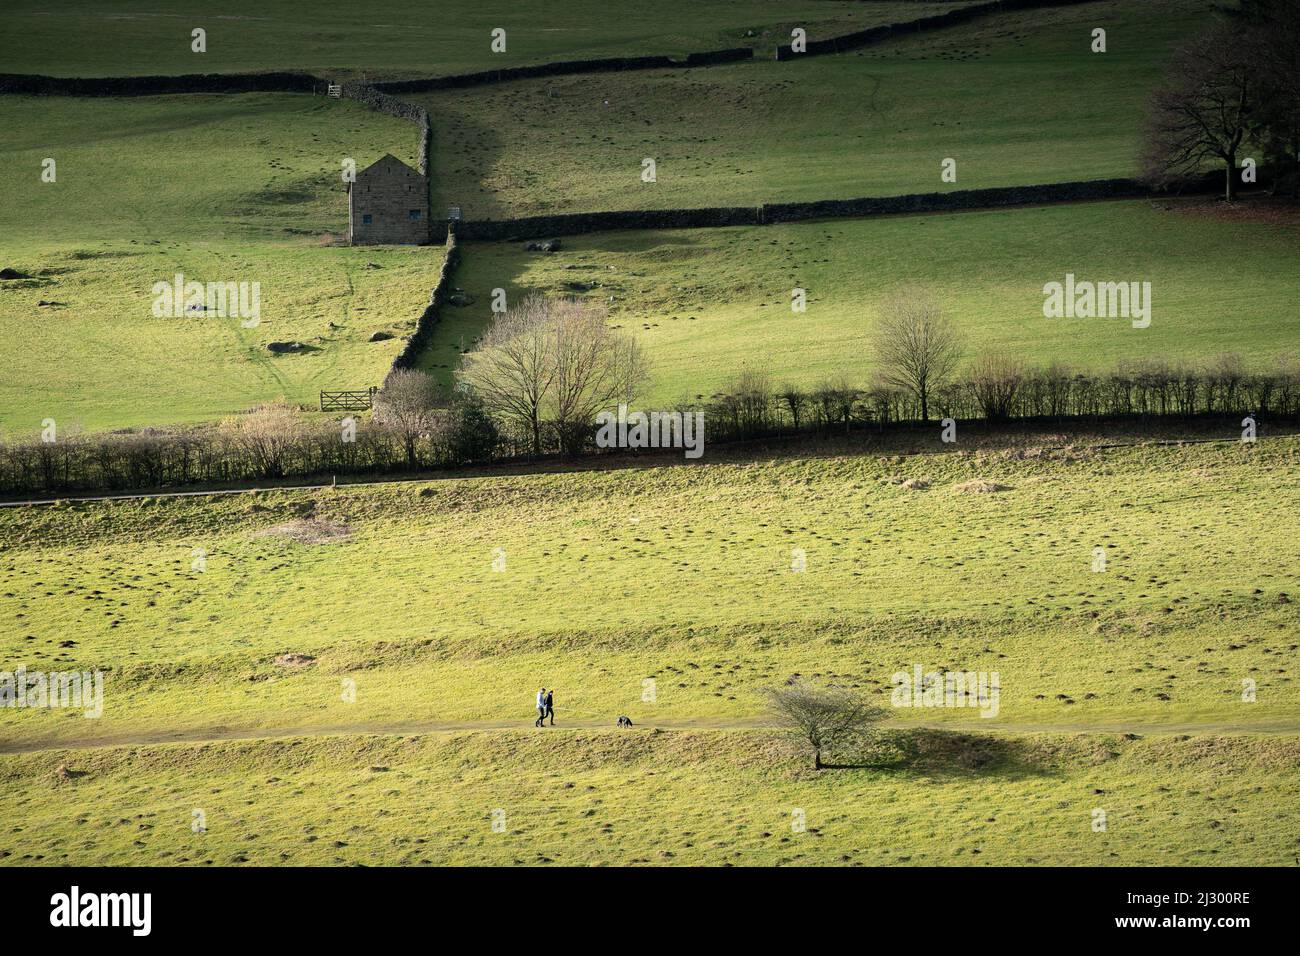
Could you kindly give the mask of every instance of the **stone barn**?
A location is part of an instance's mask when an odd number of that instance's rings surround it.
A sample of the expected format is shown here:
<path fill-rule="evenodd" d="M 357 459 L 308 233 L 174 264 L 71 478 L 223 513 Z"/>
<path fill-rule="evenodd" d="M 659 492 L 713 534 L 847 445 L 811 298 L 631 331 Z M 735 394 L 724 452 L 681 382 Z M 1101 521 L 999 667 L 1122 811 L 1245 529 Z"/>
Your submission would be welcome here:
<path fill-rule="evenodd" d="M 349 242 L 353 245 L 382 244 L 423 244 L 429 242 L 429 194 L 427 178 L 389 153 L 357 174 L 354 182 L 348 184 L 349 206 Z"/>

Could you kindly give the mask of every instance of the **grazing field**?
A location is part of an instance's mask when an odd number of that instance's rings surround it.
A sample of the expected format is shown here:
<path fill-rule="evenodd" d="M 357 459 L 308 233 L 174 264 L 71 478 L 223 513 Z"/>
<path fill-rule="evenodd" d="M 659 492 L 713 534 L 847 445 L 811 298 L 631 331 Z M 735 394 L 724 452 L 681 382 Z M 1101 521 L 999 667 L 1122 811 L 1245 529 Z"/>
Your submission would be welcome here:
<path fill-rule="evenodd" d="M 641 399 L 646 406 L 711 396 L 745 367 L 770 370 L 776 379 L 809 385 L 840 374 L 866 384 L 874 367 L 868 338 L 882 300 L 903 287 L 927 287 L 965 336 L 968 357 L 984 350 L 1006 351 L 1032 365 L 1057 361 L 1080 368 L 1109 369 L 1126 360 L 1163 357 L 1196 363 L 1224 351 L 1240 353 L 1248 364 L 1266 368 L 1277 356 L 1297 349 L 1292 303 L 1300 296 L 1300 278 L 1295 269 L 1300 226 L 1293 209 L 1275 217 L 1268 206 L 1241 203 L 1231 212 L 1197 200 L 1153 203 L 1141 201 L 703 230 L 621 232 L 563 239 L 562 251 L 549 255 L 525 251 L 520 244 L 470 244 L 455 280 L 477 299 L 471 307 L 447 309 L 422 362 L 429 371 L 449 380 L 463 350 L 471 347 L 490 317 L 491 289 L 506 288 L 510 302 L 533 290 L 610 301 L 611 323 L 635 333 L 653 359 L 651 387 Z M 1151 281 L 1152 310 L 1150 327 L 1137 329 L 1125 318 L 1049 319 L 1042 314 L 1044 283 L 1063 280 L 1067 271 L 1095 281 Z M 790 291 L 807 289 L 807 312 L 792 313 Z"/>
<path fill-rule="evenodd" d="M 0 747 L 75 747 L 0 757 L 0 813 L 17 824 L 0 842 L 4 862 L 193 863 L 1010 863 L 1288 863 L 1298 835 L 1296 645 L 1295 480 L 1300 438 L 1273 438 L 1257 444 L 811 458 L 435 482 L 396 486 L 0 511 L 0 584 L 5 618 L 0 657 L 35 670 L 107 669 L 103 718 L 56 710 L 0 710 Z M 893 727 L 870 752 L 837 755 L 849 768 L 814 773 L 771 732 L 757 692 L 795 675 L 861 688 L 888 705 L 891 675 L 915 666 L 1000 672 L 1001 701 L 992 720 L 965 709 L 895 709 Z M 558 728 L 529 729 L 531 696 L 538 683 L 557 688 Z M 159 746 L 173 737 L 254 733 L 260 728 L 309 737 Z M 374 738 L 364 731 L 422 720 L 429 725 Z M 989 495 L 959 490 L 974 477 L 1004 486 Z M 808 833 L 790 832 L 792 808 L 806 810 Z M 1090 830 L 1095 807 L 1110 815 L 1106 834 Z M 193 809 L 205 811 L 207 834 L 190 832 Z M 637 725 L 621 735 L 609 726 L 623 712 Z M 491 832 L 491 812 L 506 811 L 506 833 Z M 792 571 L 792 549 L 806 551 L 806 571 Z M 1092 571 L 1096 547 L 1105 548 L 1106 572 Z M 130 742 L 131 748 L 84 750 L 95 743 Z M 1245 679 L 1256 682 L 1257 700 L 1243 701 Z"/>
<path fill-rule="evenodd" d="M 1207 22 L 1209 0 L 1157 0 L 1138 4 L 1107 0 L 1073 7 L 1005 14 L 848 53 L 786 63 L 768 59 L 700 70 L 674 70 L 550 78 L 412 96 L 428 108 L 434 123 L 433 188 L 436 208 L 459 203 L 468 219 L 619 209 L 699 207 L 915 193 L 1129 176 L 1136 173 L 1139 132 L 1147 99 L 1173 46 Z M 1108 52 L 1095 55 L 1089 47 L 1093 27 L 1108 29 Z M 941 161 L 957 160 L 957 183 L 941 182 Z M 655 159 L 657 182 L 641 181 L 643 159 Z"/>
<path fill-rule="evenodd" d="M 32 279 L 0 282 L 0 359 L 6 372 L 0 382 L 0 433 L 33 435 L 52 417 L 65 437 L 75 431 L 213 420 L 277 398 L 315 405 L 319 390 L 379 386 L 422 308 L 441 263 L 441 247 L 316 248 L 302 242 L 265 240 L 159 243 L 97 242 L 18 246 L 0 242 L 0 250 L 13 250 Z M 260 283 L 260 323 L 245 329 L 240 318 L 194 314 L 154 317 L 154 282 L 171 282 L 178 272 L 188 280 Z M 268 342 L 303 342 L 303 351 L 276 355 L 266 349 Z M 392 335 L 387 341 L 369 342 L 375 331 Z"/>
<path fill-rule="evenodd" d="M 48 670 L 111 666 L 108 713 L 97 721 L 46 711 L 6 711 L 0 740 L 110 738 L 115 732 L 215 727 L 270 727 L 411 719 L 523 721 L 529 713 L 529 685 L 557 686 L 568 718 L 750 718 L 758 711 L 757 690 L 797 672 L 879 691 L 911 664 L 1002 673 L 1001 719 L 1017 723 L 1210 720 L 1229 723 L 1297 716 L 1293 674 L 1300 572 L 1294 562 L 1297 438 L 1277 438 L 1260 444 L 1056 452 L 1041 446 L 1003 452 L 795 460 L 440 481 L 431 484 L 0 510 L 0 587 L 7 620 L 0 657 Z M 979 478 L 1007 486 L 994 494 L 965 493 L 959 486 Z M 1241 703 L 1241 680 L 1258 680 L 1259 701 Z M 358 681 L 356 703 L 339 699 L 344 675 Z M 317 659 L 306 667 L 275 664 L 287 652 Z M 640 701 L 645 678 L 659 682 L 655 704 Z M 1107 550 L 1107 572 L 1092 572 L 1096 547 Z M 970 720 L 970 710 L 910 714 Z M 806 553 L 807 571 L 791 571 L 794 548 Z M 901 486 L 908 477 L 930 483 L 920 491 Z"/>
<path fill-rule="evenodd" d="M 0 264 L 30 277 L 0 282 L 0 432 L 34 432 L 50 417 L 63 429 L 135 426 L 213 419 L 277 397 L 313 403 L 319 389 L 377 386 L 422 308 L 441 264 L 441 248 L 333 248 L 332 237 L 346 234 L 347 209 L 339 162 L 348 155 L 362 168 L 387 151 L 414 163 L 418 137 L 413 126 L 348 103 L 307 95 L 255 95 L 103 99 L 0 97 L 0 165 L 5 171 L 5 232 L 0 237 Z M 178 272 L 188 281 L 260 283 L 260 324 L 246 329 L 238 318 L 201 315 L 155 318 L 153 284 L 172 282 Z M 302 341 L 308 351 L 275 356 L 264 348 L 271 341 Z M 56 182 L 41 181 L 42 159 L 56 159 Z M 395 337 L 375 344 L 366 341 L 377 330 Z"/>
<path fill-rule="evenodd" d="M 1299 836 L 1300 776 L 1295 773 L 1300 747 L 1294 737 L 1151 737 L 1038 735 L 972 738 L 938 733 L 898 734 L 865 768 L 812 773 L 766 733 L 646 732 L 531 732 L 339 738 L 0 757 L 0 812 L 10 824 L 0 836 L 0 864 L 241 865 L 618 865 L 1291 865 Z M 795 809 L 805 812 L 806 832 L 792 830 Z M 1097 809 L 1107 813 L 1104 833 L 1092 829 Z M 207 832 L 192 831 L 199 810 Z"/>
<path fill-rule="evenodd" d="M 389 151 L 408 164 L 415 164 L 419 134 L 413 124 L 371 111 L 356 102 L 302 94 L 203 95 L 113 98 L 31 97 L 0 96 L 0 166 L 4 171 L 6 228 L 1 241 L 118 241 L 140 245 L 167 240 L 308 237 L 346 233 L 348 211 L 340 161 L 352 157 L 360 170 Z M 57 162 L 57 182 L 42 182 L 42 163 L 47 156 Z"/>
<path fill-rule="evenodd" d="M 803 25 L 814 39 L 925 16 L 966 5 L 962 2 L 900 0 L 864 3 L 853 0 L 665 0 L 649 5 L 623 0 L 569 0 L 564 4 L 522 5 L 512 0 L 442 0 L 434 8 L 418 0 L 388 0 L 379 17 L 371 7 L 303 0 L 182 0 L 168 4 L 165 11 L 144 0 L 117 0 L 111 7 L 89 0 L 67 0 L 55 14 L 35 0 L 13 0 L 7 6 L 6 32 L 0 34 L 0 60 L 6 72 L 98 76 L 299 70 L 338 75 L 441 75 L 559 60 L 629 55 L 672 54 L 749 45 L 768 55 L 780 43 L 788 43 L 791 26 Z M 202 54 L 191 51 L 191 31 L 198 26 L 207 31 L 207 51 Z M 506 52 L 490 51 L 492 29 L 507 30 Z"/>
<path fill-rule="evenodd" d="M 1236 417 L 1199 424 L 1220 442 L 1160 443 L 1166 423 L 962 427 L 955 446 L 915 429 L 884 433 L 708 448 L 700 463 L 663 455 L 498 463 L 434 480 L 0 507 L 0 865 L 1037 865 L 1291 865 L 1300 849 L 1300 563 L 1300 433 L 1264 417 L 1259 442 L 1239 442 Z M 1145 108 L 1174 48 L 1210 22 L 1214 0 L 1114 0 L 1006 14 L 835 55 L 776 63 L 771 51 L 799 25 L 814 39 L 959 7 L 940 0 L 708 0 L 340 4 L 287 0 L 168 3 L 10 0 L 0 41 L 4 72 L 96 76 L 291 70 L 367 80 L 449 74 L 566 59 L 754 47 L 756 59 L 725 66 L 557 77 L 410 96 L 431 112 L 434 246 L 347 247 L 346 160 L 362 169 L 386 153 L 416 163 L 417 127 L 348 101 L 298 94 L 77 98 L 0 96 L 0 440 L 56 423 L 60 440 L 87 430 L 211 421 L 277 398 L 312 406 L 319 390 L 378 386 L 427 302 L 444 257 L 437 219 L 454 204 L 471 220 L 555 213 L 756 204 L 1133 176 Z M 1094 371 L 1149 358 L 1201 364 L 1229 351 L 1259 370 L 1295 351 L 1297 209 L 1255 195 L 1235 204 L 1174 198 L 705 230 L 647 230 L 564 237 L 558 252 L 527 252 L 522 242 L 465 243 L 455 291 L 419 364 L 445 386 L 485 328 L 496 289 L 600 301 L 652 359 L 643 408 L 710 399 L 746 369 L 770 372 L 774 384 L 871 383 L 870 328 L 887 297 L 924 289 L 963 334 L 963 362 L 989 352 Z M 852 690 L 882 708 L 876 734 L 829 751 L 821 771 L 777 725 L 764 692 L 800 683 Z M 1044 318 L 1043 286 L 1070 273 L 1082 281 L 1150 283 L 1150 321 Z M 157 314 L 155 283 L 257 284 L 258 315 Z M 20 668 L 27 677 L 99 673 L 103 704 L 8 706 Z M 962 706 L 896 706 L 895 686 L 958 671 L 994 695 Z M 538 685 L 554 689 L 558 726 L 531 727 Z M 472 428 L 421 440 L 459 449 Z M 507 53 L 489 51 L 495 28 L 507 30 Z M 1090 50 L 1094 28 L 1107 30 L 1107 52 Z M 192 29 L 205 29 L 207 52 L 190 50 Z M 434 429 L 408 414 L 410 436 Z"/>

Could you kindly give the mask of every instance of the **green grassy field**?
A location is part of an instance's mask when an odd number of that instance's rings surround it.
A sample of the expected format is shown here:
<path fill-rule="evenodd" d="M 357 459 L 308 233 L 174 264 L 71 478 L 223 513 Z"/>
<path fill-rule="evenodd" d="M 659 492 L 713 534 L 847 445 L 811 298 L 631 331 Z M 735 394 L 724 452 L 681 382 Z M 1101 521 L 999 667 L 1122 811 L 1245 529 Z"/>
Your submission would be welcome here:
<path fill-rule="evenodd" d="M 1013 452 L 818 459 L 439 481 L 432 484 L 0 511 L 0 585 L 8 621 L 0 658 L 54 670 L 112 666 L 110 712 L 98 721 L 39 711 L 7 712 L 0 740 L 223 726 L 285 726 L 413 719 L 512 721 L 529 715 L 529 685 L 560 686 L 569 718 L 749 718 L 757 712 L 756 690 L 798 672 L 885 692 L 892 674 L 913 665 L 1002 672 L 1001 718 L 1016 723 L 1273 719 L 1296 716 L 1292 678 L 1296 615 L 1283 596 L 1300 594 L 1290 522 L 1298 440 L 1280 438 L 1253 448 L 1217 446 L 1052 453 L 1039 446 Z M 347 539 L 306 545 L 290 535 L 306 514 L 347 525 Z M 1005 483 L 1006 493 L 966 495 L 955 487 L 977 477 Z M 317 664 L 288 670 L 272 661 L 278 653 L 311 654 Z M 350 674 L 359 682 L 356 703 L 340 700 L 339 681 Z M 1242 678 L 1261 684 L 1257 703 L 1239 702 Z M 653 706 L 639 699 L 647 677 L 661 685 Z M 1106 574 L 1091 571 L 1096 546 L 1108 550 Z M 910 476 L 931 482 L 926 491 L 907 491 L 897 483 Z M 791 572 L 793 549 L 807 553 L 807 572 Z M 207 555 L 201 574 L 191 568 L 195 548 Z M 505 572 L 492 570 L 496 548 L 505 550 Z M 935 718 L 971 719 L 971 712 L 952 710 Z"/>
<path fill-rule="evenodd" d="M 212 420 L 279 398 L 315 405 L 320 389 L 363 388 L 381 384 L 406 335 L 410 333 L 442 260 L 440 247 L 316 248 L 299 241 L 263 241 L 65 244 L 21 247 L 23 266 L 33 266 L 34 279 L 0 284 L 0 357 L 6 373 L 0 383 L 0 434 L 35 435 L 44 419 L 53 418 L 66 436 L 74 431 Z M 202 315 L 154 318 L 152 285 L 171 281 L 176 272 L 196 281 L 260 282 L 260 325 L 244 329 L 239 318 Z M 303 341 L 309 351 L 275 356 L 265 346 L 274 341 Z M 394 337 L 371 343 L 369 337 L 384 330 Z M 41 300 L 59 302 L 58 306 L 37 306 Z"/>
<path fill-rule="evenodd" d="M 243 865 L 953 865 L 1292 865 L 1295 852 L 1300 785 L 1294 772 L 1300 749 L 1294 738 L 1033 736 L 1009 739 L 920 734 L 883 748 L 873 766 L 813 774 L 767 734 L 648 732 L 516 733 L 309 740 L 36 755 L 0 759 L 0 811 L 11 824 L 0 837 L 0 864 Z M 794 810 L 803 810 L 807 830 L 793 831 Z M 1105 832 L 1093 830 L 1094 811 L 1105 811 Z M 61 780 L 53 771 L 64 762 L 75 777 Z M 207 832 L 191 831 L 198 810 Z"/>
<path fill-rule="evenodd" d="M 1093 448 L 1094 436 L 963 431 L 962 443 L 883 453 L 870 435 L 770 452 L 710 448 L 701 464 L 606 460 L 599 468 L 325 489 L 0 509 L 0 671 L 103 671 L 105 711 L 0 707 L 0 864 L 128 864 L 1293 865 L 1300 838 L 1300 698 L 1296 686 L 1300 437 L 1267 429 L 1261 442 Z M 561 78 L 422 97 L 435 116 L 433 199 L 473 218 L 557 211 L 753 203 L 1131 175 L 1142 107 L 1172 46 L 1207 20 L 1209 0 L 1098 3 L 1008 16 L 801 64 L 766 59 L 794 24 L 818 36 L 931 13 L 950 4 L 774 0 L 555 5 L 527 13 L 501 0 L 366 9 L 298 2 L 65 5 L 57 15 L 19 0 L 0 39 L 5 71 L 94 75 L 285 69 L 392 76 L 454 72 L 564 58 L 755 45 L 760 61 L 718 68 Z M 427 299 L 441 248 L 339 246 L 347 215 L 339 160 L 415 159 L 415 127 L 324 96 L 253 95 L 94 100 L 0 97 L 1 263 L 31 276 L 0 283 L 0 431 L 31 433 L 50 417 L 62 431 L 213 419 L 279 396 L 310 404 L 318 389 L 377 385 Z M 446 310 L 423 365 L 445 382 L 483 327 L 494 287 L 607 300 L 613 325 L 635 332 L 655 362 L 646 404 L 709 397 L 746 366 L 806 385 L 837 374 L 869 380 L 867 333 L 881 298 L 903 286 L 928 286 L 965 334 L 967 347 L 1099 369 L 1146 356 L 1196 360 L 1232 350 L 1257 366 L 1294 347 L 1296 219 L 1273 204 L 1116 203 L 734 229 L 616 233 L 569 239 L 549 257 L 509 244 L 468 244 L 456 281 L 476 303 Z M 829 754 L 837 768 L 816 773 L 764 713 L 762 691 L 801 678 L 856 689 L 888 709 L 873 747 Z M 1042 286 L 1067 274 L 1153 283 L 1153 321 L 1044 319 Z M 153 284 L 180 272 L 189 280 L 262 283 L 262 320 L 152 317 Z M 894 676 L 914 668 L 999 673 L 997 710 L 889 707 Z M 556 689 L 559 727 L 530 728 L 538 685 Z M 306 354 L 270 357 L 271 340 L 306 341 Z M 509 54 L 487 53 L 492 27 L 509 29 Z M 1107 27 L 1110 53 L 1087 52 L 1092 27 Z M 208 29 L 208 54 L 188 52 L 192 27 Z M 658 160 L 659 183 L 638 182 L 642 157 Z M 959 161 L 955 188 L 938 181 L 945 156 Z M 792 288 L 808 289 L 808 312 L 790 312 Z M 45 157 L 58 160 L 58 182 L 40 182 Z"/>
<path fill-rule="evenodd" d="M 459 203 L 468 219 L 615 209 L 698 207 L 914 193 L 1129 176 L 1136 172 L 1139 132 L 1147 99 L 1172 47 L 1208 20 L 1208 0 L 1160 0 L 1139 4 L 1109 1 L 994 17 L 845 54 L 786 63 L 764 60 L 700 70 L 640 72 L 534 80 L 410 97 L 426 104 L 435 123 L 432 174 L 436 208 Z M 1108 53 L 1090 52 L 1091 29 L 1108 29 Z M 950 157 L 957 161 L 957 183 L 941 182 L 941 161 Z M 656 161 L 657 182 L 641 182 L 642 160 Z"/>
<path fill-rule="evenodd" d="M 469 244 L 455 281 L 477 298 L 474 306 L 447 309 L 422 363 L 446 381 L 490 318 L 491 289 L 505 287 L 511 302 L 534 290 L 611 302 L 611 323 L 636 334 L 653 359 L 652 384 L 641 400 L 648 405 L 712 396 L 745 367 L 771 370 L 775 379 L 809 385 L 839 373 L 866 384 L 874 367 L 868 339 L 881 302 L 902 287 L 927 287 L 964 335 L 969 357 L 985 349 L 1010 352 L 1031 365 L 1058 361 L 1080 368 L 1109 369 L 1126 360 L 1165 357 L 1195 362 L 1229 350 L 1262 367 L 1297 346 L 1291 305 L 1300 294 L 1296 273 L 1297 225 L 1293 215 L 1273 220 L 1246 203 L 1230 214 L 1204 202 L 1153 203 L 1143 201 L 705 230 L 639 231 L 566 238 L 561 252 L 549 255 L 525 252 L 520 244 Z M 1152 315 L 1149 327 L 1135 330 L 1126 319 L 1047 319 L 1042 313 L 1044 283 L 1064 280 L 1067 272 L 1096 280 L 1151 281 Z M 808 289 L 807 312 L 791 312 L 791 289 Z M 573 282 L 596 285 L 590 291 L 574 292 Z"/>
<path fill-rule="evenodd" d="M 803 25 L 813 39 L 925 16 L 966 4 L 959 2 L 855 2 L 851 0 L 663 0 L 650 6 L 628 0 L 571 0 L 567 3 L 524 7 L 508 0 L 443 0 L 433 9 L 417 0 L 390 0 L 379 15 L 370 7 L 302 0 L 231 0 L 221 3 L 187 0 L 169 4 L 164 12 L 142 0 L 119 0 L 109 8 L 89 0 L 69 0 L 54 14 L 34 0 L 15 0 L 7 9 L 6 33 L 0 34 L 0 59 L 7 72 L 89 76 L 140 75 L 296 69 L 330 74 L 401 75 L 440 75 L 558 60 L 626 55 L 673 54 L 735 46 L 753 46 L 767 56 L 780 43 L 788 43 L 791 26 Z M 207 52 L 191 52 L 191 31 L 198 26 L 207 30 Z M 491 30 L 507 29 L 507 51 L 494 54 L 490 48 Z"/>
<path fill-rule="evenodd" d="M 402 334 L 417 315 L 438 263 L 436 251 L 317 249 L 345 230 L 346 205 L 337 168 L 346 155 L 362 167 L 387 150 L 412 163 L 417 139 L 411 126 L 349 103 L 308 96 L 250 95 L 103 100 L 0 98 L 0 159 L 8 170 L 30 170 L 7 196 L 12 225 L 0 242 L 0 263 L 36 275 L 35 280 L 0 283 L 0 356 L 12 371 L 0 386 L 0 429 L 29 431 L 45 418 L 89 429 L 210 419 L 279 396 L 310 403 L 319 388 L 375 385 L 400 344 L 365 342 L 374 330 Z M 1062 358 L 1090 366 L 1161 353 L 1197 357 L 1234 349 L 1262 362 L 1285 347 L 1294 230 L 1155 212 L 1131 205 L 712 232 L 643 233 L 572 240 L 563 256 L 537 260 L 508 245 L 471 247 L 458 281 L 478 297 L 470 309 L 450 309 L 422 365 L 446 381 L 486 321 L 491 288 L 567 290 L 566 282 L 595 280 L 614 299 L 614 321 L 638 332 L 656 360 L 656 379 L 648 401 L 711 395 L 744 365 L 760 363 L 805 385 L 838 373 L 865 375 L 864 333 L 880 295 L 909 280 L 935 285 L 975 347 L 1006 348 L 1034 362 Z M 581 136 L 602 150 L 630 126 L 692 137 L 690 115 L 712 131 L 696 144 L 712 165 L 693 180 L 699 203 L 726 201 L 728 150 L 740 148 L 813 196 L 921 188 L 903 181 L 857 189 L 862 162 L 836 160 L 840 147 L 931 150 L 948 128 L 987 139 L 999 183 L 1108 174 L 1104 166 L 1134 150 L 1136 115 L 1164 49 L 1198 20 L 1199 0 L 1164 0 L 1154 7 L 1124 8 L 1112 3 L 1001 17 L 852 54 L 793 64 L 759 63 L 699 71 L 679 80 L 702 91 L 696 99 L 659 86 L 670 74 L 582 77 L 456 93 L 454 109 L 478 111 L 532 157 L 540 145 L 566 147 L 517 181 L 495 181 L 493 158 L 466 139 L 475 127 L 443 109 L 434 149 L 436 199 L 461 198 L 456 176 L 507 205 L 544 195 L 575 206 L 606 205 L 597 193 L 614 188 Z M 1136 262 L 1155 285 L 1158 314 L 1150 330 L 1043 325 L 1041 283 L 1092 267 L 1127 274 Z M 152 284 L 179 271 L 189 278 L 262 282 L 269 317 L 253 335 L 228 322 L 146 320 Z M 651 84 L 637 98 L 652 114 L 611 108 L 595 125 L 574 98 L 549 96 L 555 84 Z M 842 111 L 858 109 L 841 91 L 850 75 L 884 81 L 875 116 L 899 120 L 886 139 L 857 128 Z M 1102 165 L 1042 178 L 1015 164 L 1003 133 L 1034 142 L 1027 156 Z M 1096 97 L 1079 123 L 1056 109 L 1060 99 L 1043 77 Z M 1074 41 L 1085 20 L 1110 24 L 1112 51 L 1099 58 Z M 546 110 L 580 109 L 561 124 L 586 131 L 556 137 L 556 123 L 518 95 L 541 97 Z M 304 340 L 320 351 L 272 358 L 266 341 Z M 1006 99 L 1027 88 L 1044 91 L 1037 105 L 1057 126 Z M 747 106 L 718 115 L 715 85 L 728 83 Z M 810 289 L 811 311 L 796 318 L 785 311 L 794 285 Z M 817 173 L 820 147 L 846 177 L 838 188 Z M 40 162 L 51 153 L 60 165 L 57 183 L 40 182 Z M 967 179 L 975 155 L 961 151 L 958 187 L 992 184 Z M 886 176 L 907 176 L 914 162 L 876 163 Z M 759 140 L 790 144 L 800 159 L 764 148 Z M 984 254 L 992 234 L 1001 254 L 992 268 Z M 1071 135 L 1086 138 L 1089 149 L 1062 149 Z M 982 109 L 1014 131 L 981 121 Z M 771 122 L 789 126 L 789 135 L 772 136 Z M 1243 241 L 1261 252 L 1236 256 Z M 859 4 L 885 18 L 885 5 Z"/>
<path fill-rule="evenodd" d="M 113 98 L 0 97 L 0 160 L 5 172 L 6 244 L 36 241 L 113 241 L 145 243 L 168 239 L 266 239 L 346 233 L 347 207 L 340 161 L 350 156 L 361 170 L 388 151 L 409 164 L 415 164 L 419 137 L 415 125 L 371 111 L 356 102 L 302 94 L 205 95 Z M 42 161 L 49 156 L 57 161 L 57 182 L 42 182 Z"/>
<path fill-rule="evenodd" d="M 49 417 L 66 429 L 150 425 L 217 418 L 278 397 L 314 404 L 319 388 L 362 388 L 379 383 L 422 308 L 441 264 L 441 248 L 351 248 L 330 246 L 333 236 L 346 235 L 347 209 L 340 162 L 347 155 L 362 168 L 388 151 L 412 163 L 418 138 L 414 127 L 353 104 L 298 94 L 90 99 L 0 97 L 0 164 L 6 171 L 6 229 L 0 239 L 0 267 L 16 268 L 31 279 L 0 281 L 0 431 L 33 433 Z M 154 282 L 171 282 L 178 272 L 188 280 L 261 283 L 261 325 L 246 329 L 233 317 L 154 318 Z M 312 352 L 275 357 L 264 348 L 269 341 L 302 340 Z M 41 182 L 41 162 L 48 155 L 56 160 L 57 181 Z M 376 344 L 366 340 L 376 330 L 396 337 Z"/>
<path fill-rule="evenodd" d="M 540 862 L 934 863 L 1289 862 L 1296 841 L 1295 732 L 1297 717 L 1294 532 L 1296 437 L 1258 444 L 1052 451 L 1040 446 L 998 451 L 792 459 L 438 482 L 322 493 L 266 492 L 250 497 L 95 504 L 0 511 L 0 593 L 7 621 L 0 657 L 40 671 L 108 668 L 103 718 L 50 710 L 0 710 L 0 744 L 78 747 L 0 757 L 0 808 L 23 826 L 0 843 L 6 862 Z M 914 666 L 1000 672 L 1000 713 L 987 720 L 966 709 L 892 710 L 897 728 L 855 768 L 813 774 L 767 730 L 758 691 L 795 675 L 857 687 L 887 703 L 892 673 Z M 161 746 L 173 733 L 215 737 L 265 728 L 299 734 L 326 727 L 339 736 Z M 537 684 L 556 687 L 560 725 L 547 740 L 525 739 Z M 365 729 L 413 721 L 482 722 L 484 732 L 421 730 L 364 739 Z M 309 544 L 301 537 L 328 520 L 346 526 L 343 537 Z M 954 488 L 977 476 L 1009 487 L 983 496 Z M 816 834 L 788 835 L 791 807 L 803 807 Z M 209 813 L 209 833 L 197 838 L 187 830 L 193 807 Z M 1089 830 L 1095 806 L 1113 814 L 1107 835 Z M 622 712 L 638 725 L 623 737 L 607 727 Z M 491 833 L 489 815 L 506 807 L 507 834 Z M 1106 573 L 1090 570 L 1097 546 L 1107 549 Z M 135 746 L 94 752 L 79 748 L 118 740 Z M 807 571 L 792 572 L 792 549 L 806 551 Z M 309 654 L 308 664 L 276 664 L 282 653 Z M 904 477 L 929 479 L 928 490 L 904 490 Z M 1244 679 L 1256 681 L 1257 700 L 1242 701 Z"/>

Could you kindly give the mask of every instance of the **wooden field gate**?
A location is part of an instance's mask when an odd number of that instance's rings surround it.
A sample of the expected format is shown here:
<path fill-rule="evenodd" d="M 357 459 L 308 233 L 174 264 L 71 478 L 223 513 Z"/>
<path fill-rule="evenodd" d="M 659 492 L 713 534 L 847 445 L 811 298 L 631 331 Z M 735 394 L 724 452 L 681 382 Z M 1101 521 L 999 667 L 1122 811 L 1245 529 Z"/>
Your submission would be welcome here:
<path fill-rule="evenodd" d="M 377 386 L 364 390 L 320 391 L 320 411 L 360 411 L 372 408 L 374 396 L 378 390 Z"/>

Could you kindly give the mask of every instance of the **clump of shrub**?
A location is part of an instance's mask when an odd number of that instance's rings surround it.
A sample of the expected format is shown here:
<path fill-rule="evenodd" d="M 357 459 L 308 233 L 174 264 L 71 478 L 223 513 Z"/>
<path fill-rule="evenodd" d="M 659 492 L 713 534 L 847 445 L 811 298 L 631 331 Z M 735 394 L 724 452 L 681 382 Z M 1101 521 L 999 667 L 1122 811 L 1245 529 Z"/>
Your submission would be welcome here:
<path fill-rule="evenodd" d="M 215 424 L 165 429 L 153 428 L 86 434 L 68 430 L 49 443 L 39 436 L 0 443 L 0 494 L 57 494 L 65 491 L 150 489 L 172 486 L 368 474 L 451 466 L 490 460 L 500 452 L 500 437 L 493 422 L 473 396 L 438 391 L 423 372 L 405 371 L 378 393 L 374 414 L 354 413 L 355 431 L 347 436 L 340 418 L 309 413 L 285 401 L 268 403 Z"/>

